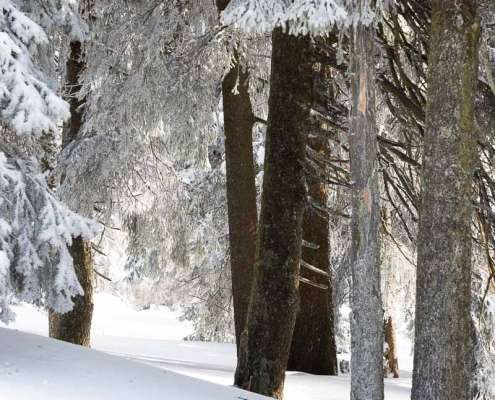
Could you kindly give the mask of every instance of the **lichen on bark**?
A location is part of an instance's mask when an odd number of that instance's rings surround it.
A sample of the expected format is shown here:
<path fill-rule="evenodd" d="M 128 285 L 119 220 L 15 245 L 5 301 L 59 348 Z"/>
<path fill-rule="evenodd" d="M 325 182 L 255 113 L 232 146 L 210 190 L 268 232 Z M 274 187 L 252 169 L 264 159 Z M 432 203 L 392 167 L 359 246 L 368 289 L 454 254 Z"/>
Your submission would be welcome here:
<path fill-rule="evenodd" d="M 429 46 L 428 81 L 422 180 L 422 192 L 418 236 L 418 246 L 414 365 L 412 400 L 450 399 L 463 400 L 471 399 L 470 377 L 473 361 L 472 325 L 470 320 L 471 302 L 471 232 L 473 189 L 473 177 L 476 159 L 476 138 L 474 122 L 474 104 L 478 73 L 478 57 L 479 25 L 476 15 L 476 2 L 472 0 L 448 1 L 433 0 L 432 5 L 431 34 Z"/>
<path fill-rule="evenodd" d="M 359 24 L 354 28 L 352 40 L 352 96 L 353 102 L 351 128 L 349 140 L 352 182 L 352 230 L 351 263 L 352 283 L 351 294 L 351 400 L 383 400 L 383 314 L 381 297 L 379 225 L 380 217 L 377 160 L 377 131 L 375 113 L 374 28 Z"/>

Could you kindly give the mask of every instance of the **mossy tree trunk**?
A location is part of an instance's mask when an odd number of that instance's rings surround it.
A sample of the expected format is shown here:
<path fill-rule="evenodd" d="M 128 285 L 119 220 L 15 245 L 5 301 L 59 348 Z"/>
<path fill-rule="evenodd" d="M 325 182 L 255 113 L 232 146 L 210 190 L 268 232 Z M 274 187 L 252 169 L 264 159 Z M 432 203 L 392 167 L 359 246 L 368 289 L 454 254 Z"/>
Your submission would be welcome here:
<path fill-rule="evenodd" d="M 473 178 L 476 156 L 476 140 L 474 121 L 474 104 L 478 71 L 478 61 L 479 23 L 476 16 L 475 0 L 444 1 L 431 0 L 432 14 L 428 64 L 429 65 L 422 179 L 422 194 L 419 223 L 418 242 L 414 365 L 412 395 L 412 400 L 450 399 L 461 400 L 471 399 L 470 378 L 473 359 L 472 327 L 470 319 L 471 303 L 471 232 L 473 189 Z"/>
<path fill-rule="evenodd" d="M 351 400 L 383 400 L 383 314 L 381 297 L 379 228 L 380 218 L 377 155 L 377 131 L 375 113 L 375 71 L 374 28 L 358 24 L 354 29 L 352 41 L 352 116 L 349 142 L 352 179 L 353 183 L 352 198 L 352 230 L 351 263 L 352 284 L 351 293 Z"/>
<path fill-rule="evenodd" d="M 253 277 L 256 247 L 257 212 L 255 174 L 252 139 L 252 130 L 254 122 L 254 117 L 250 97 L 248 90 L 249 80 L 248 73 L 241 68 L 237 54 L 235 54 L 232 68 L 223 79 L 222 86 L 225 144 L 229 233 L 230 257 L 234 311 L 236 344 L 239 348 L 240 338 L 246 322 Z M 220 12 L 227 6 L 230 0 L 217 0 L 217 5 Z"/>
<path fill-rule="evenodd" d="M 91 243 L 80 237 L 74 238 L 69 250 L 74 262 L 74 267 L 79 281 L 84 291 L 84 295 L 75 297 L 73 310 L 65 314 L 59 314 L 49 311 L 49 333 L 50 337 L 85 346 L 90 346 L 90 336 L 93 307 L 93 265 Z M 79 80 L 84 67 L 82 45 L 78 40 L 70 43 L 70 53 L 67 65 L 66 92 L 70 106 L 71 116 L 63 130 L 62 146 L 65 147 L 77 138 L 82 124 L 82 117 L 84 100 L 78 99 L 78 95 L 81 88 Z"/>
<path fill-rule="evenodd" d="M 311 65 L 309 53 L 310 40 L 307 36 L 297 37 L 286 34 L 280 29 L 274 29 L 272 36 L 272 64 L 268 124 L 266 137 L 265 164 L 262 202 L 258 233 L 256 267 L 246 329 L 242 335 L 235 380 L 237 386 L 258 393 L 282 399 L 284 381 L 298 304 L 299 267 L 301 258 L 302 220 L 306 194 L 303 165 L 305 146 L 304 124 L 309 118 L 312 84 Z"/>

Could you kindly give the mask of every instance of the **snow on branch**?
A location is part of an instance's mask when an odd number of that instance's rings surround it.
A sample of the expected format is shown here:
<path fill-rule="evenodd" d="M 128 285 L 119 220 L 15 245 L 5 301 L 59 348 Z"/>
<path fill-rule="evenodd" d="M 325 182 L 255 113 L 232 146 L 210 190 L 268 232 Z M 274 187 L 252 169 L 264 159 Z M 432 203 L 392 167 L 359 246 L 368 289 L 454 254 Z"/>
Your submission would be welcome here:
<path fill-rule="evenodd" d="M 248 32 L 269 32 L 277 27 L 284 27 L 290 33 L 295 35 L 304 34 L 322 35 L 328 33 L 334 26 L 347 27 L 359 23 L 369 25 L 375 21 L 381 10 L 388 9 L 392 2 L 388 0 L 377 1 L 375 6 L 370 0 L 297 0 L 293 1 L 283 0 L 233 0 L 222 14 L 222 22 L 227 25 L 235 25 Z"/>
<path fill-rule="evenodd" d="M 73 305 L 72 297 L 83 293 L 75 272 L 72 259 L 67 246 L 71 244 L 72 238 L 80 236 L 90 240 L 96 232 L 96 226 L 90 221 L 72 212 L 55 198 L 47 186 L 45 176 L 40 172 L 37 161 L 12 158 L 0 151 L 0 320 L 7 321 L 12 320 L 14 316 L 9 306 L 14 300 L 25 301 L 35 304 L 48 306 L 55 311 L 62 313 L 71 310 Z"/>
<path fill-rule="evenodd" d="M 42 73 L 32 62 L 31 53 L 38 46 L 46 45 L 48 41 L 47 35 L 43 29 L 25 14 L 15 7 L 10 0 L 0 0 L 0 117 L 3 122 L 19 134 L 32 134 L 37 135 L 50 130 L 55 130 L 58 123 L 69 117 L 69 106 L 47 85 Z"/>

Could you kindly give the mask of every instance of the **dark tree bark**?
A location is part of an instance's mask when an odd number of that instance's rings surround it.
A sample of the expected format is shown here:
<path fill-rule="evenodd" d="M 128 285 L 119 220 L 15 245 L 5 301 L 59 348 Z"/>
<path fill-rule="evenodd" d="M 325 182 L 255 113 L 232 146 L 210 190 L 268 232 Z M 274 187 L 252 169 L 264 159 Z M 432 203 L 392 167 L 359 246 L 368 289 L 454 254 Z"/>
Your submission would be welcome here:
<path fill-rule="evenodd" d="M 422 193 L 418 237 L 418 248 L 414 366 L 412 396 L 413 400 L 447 399 L 464 400 L 471 399 L 470 379 L 473 357 L 472 328 L 470 321 L 471 289 L 471 232 L 473 189 L 473 178 L 476 156 L 476 136 L 474 132 L 474 106 L 478 69 L 478 46 L 480 26 L 476 16 L 475 0 L 462 0 L 449 2 L 432 0 L 431 34 L 429 47 L 428 96 L 426 112 L 422 181 Z"/>
<path fill-rule="evenodd" d="M 236 54 L 234 65 L 222 82 L 227 181 L 227 193 L 229 217 L 230 250 L 236 341 L 237 347 L 240 342 L 240 336 L 245 326 L 254 270 L 257 218 L 255 177 L 252 144 L 252 130 L 254 118 L 248 91 L 248 74 L 240 68 Z M 337 361 L 333 322 L 333 311 L 331 299 L 331 285 L 327 291 L 310 286 L 302 285 L 299 292 L 300 298 L 300 310 L 296 322 L 288 368 L 314 374 L 331 375 L 337 374 Z M 310 210 L 305 213 L 304 224 L 305 235 L 320 246 L 319 250 L 303 249 L 303 254 L 307 253 L 308 262 L 329 273 L 328 255 L 328 223 L 315 212 Z M 326 196 L 324 185 L 315 182 L 310 189 L 316 201 L 325 204 Z M 308 272 L 306 277 L 316 282 L 322 281 L 328 287 L 329 281 L 317 274 Z M 217 5 L 220 12 L 224 10 L 230 0 L 218 0 Z M 315 146 L 322 147 L 322 140 L 315 139 Z M 237 82 L 237 94 L 232 93 Z"/>
<path fill-rule="evenodd" d="M 245 326 L 247 315 L 252 284 L 256 249 L 257 212 L 255 174 L 252 140 L 252 131 L 254 119 L 248 88 L 249 78 L 248 73 L 240 67 L 238 57 L 235 53 L 234 66 L 225 77 L 222 84 L 227 185 L 227 194 L 229 229 L 230 258 L 235 326 L 236 344 L 239 348 L 240 338 Z M 223 11 L 229 0 L 217 0 L 218 11 Z M 232 93 L 237 83 L 237 93 Z"/>
<path fill-rule="evenodd" d="M 279 28 L 272 33 L 272 66 L 268 124 L 266 138 L 265 166 L 262 203 L 258 234 L 256 267 L 253 288 L 246 329 L 242 336 L 234 384 L 242 388 L 273 397 L 282 398 L 285 374 L 298 304 L 299 267 L 301 258 L 302 219 L 306 193 L 303 166 L 305 143 L 304 124 L 308 119 L 311 101 L 312 79 L 309 52 L 310 37 L 296 37 L 286 34 Z"/>
<path fill-rule="evenodd" d="M 216 0 L 217 8 L 219 11 L 219 13 L 223 12 L 230 2 L 230 0 Z"/>
<path fill-rule="evenodd" d="M 300 273 L 302 277 L 322 286 L 318 287 L 302 282 L 299 286 L 299 294 L 300 304 L 293 335 L 289 360 L 287 369 L 300 371 L 313 374 L 324 375 L 337 375 L 337 360 L 333 321 L 333 311 L 331 297 L 331 283 L 327 277 L 303 266 Z M 303 234 L 304 240 L 316 245 L 317 249 L 306 247 L 302 247 L 302 259 L 307 263 L 330 275 L 329 254 L 328 221 L 314 210 L 307 208 L 304 213 L 303 222 Z M 309 186 L 309 194 L 317 201 L 321 201 L 326 205 L 326 189 L 323 184 L 315 183 Z"/>
<path fill-rule="evenodd" d="M 395 326 L 393 320 L 390 315 L 384 322 L 385 342 L 388 348 L 386 353 L 386 357 L 388 366 L 389 373 L 391 373 L 394 378 L 399 378 L 399 371 L 397 351 L 396 337 Z"/>
<path fill-rule="evenodd" d="M 84 295 L 75 297 L 73 310 L 65 314 L 59 314 L 49 311 L 49 333 L 50 337 L 85 346 L 90 346 L 90 336 L 93 307 L 93 265 L 91 243 L 80 237 L 74 238 L 69 250 L 74 262 L 74 267 L 79 281 L 84 291 Z M 84 100 L 76 98 L 81 88 L 79 79 L 84 68 L 82 49 L 80 41 L 73 41 L 70 45 L 70 53 L 67 65 L 66 90 L 71 113 L 68 123 L 64 126 L 62 146 L 65 147 L 77 138 L 82 124 L 82 108 Z"/>
<path fill-rule="evenodd" d="M 303 238 L 308 244 L 302 247 L 302 263 L 300 276 L 308 281 L 302 281 L 299 287 L 300 306 L 295 325 L 287 369 L 322 375 L 338 375 L 338 370 L 334 326 L 334 314 L 332 298 L 332 286 L 329 257 L 330 244 L 329 239 L 329 223 L 327 219 L 308 202 L 305 209 L 303 219 Z M 320 64 L 315 64 L 313 71 L 313 102 L 316 109 L 323 110 L 329 100 L 334 98 L 333 93 L 331 71 Z M 307 126 L 311 131 L 308 136 L 308 146 L 321 157 L 326 160 L 330 155 L 330 149 L 328 139 L 319 132 L 320 122 L 314 118 L 307 122 Z M 312 203 L 325 207 L 327 203 L 327 190 L 326 185 L 308 175 L 308 194 Z M 320 287 L 306 283 L 309 281 L 321 286 Z M 321 273 L 314 271 L 311 267 L 317 268 Z M 308 264 L 312 267 L 304 266 Z"/>
<path fill-rule="evenodd" d="M 349 141 L 352 179 L 353 183 L 352 202 L 352 230 L 351 263 L 352 282 L 351 297 L 351 400 L 383 400 L 383 314 L 381 296 L 379 227 L 380 217 L 377 154 L 377 132 L 375 115 L 374 28 L 360 24 L 354 29 L 352 56 L 352 123 Z"/>
<path fill-rule="evenodd" d="M 79 80 L 85 67 L 84 56 L 81 42 L 77 41 L 72 41 L 70 44 L 70 52 L 66 67 L 66 79 L 65 86 L 67 101 L 69 101 L 71 117 L 65 125 L 63 130 L 62 147 L 64 148 L 72 142 L 77 139 L 80 130 L 82 126 L 83 110 L 85 99 L 80 99 L 78 96 L 82 86 Z"/>
<path fill-rule="evenodd" d="M 50 311 L 49 316 L 49 331 L 50 337 L 76 344 L 89 347 L 90 345 L 90 335 L 93 310 L 93 269 L 92 252 L 90 243 L 80 237 L 73 238 L 73 242 L 69 249 L 74 261 L 74 265 L 78 279 L 84 291 L 84 295 L 73 298 L 74 306 L 70 312 L 63 314 L 58 314 Z"/>

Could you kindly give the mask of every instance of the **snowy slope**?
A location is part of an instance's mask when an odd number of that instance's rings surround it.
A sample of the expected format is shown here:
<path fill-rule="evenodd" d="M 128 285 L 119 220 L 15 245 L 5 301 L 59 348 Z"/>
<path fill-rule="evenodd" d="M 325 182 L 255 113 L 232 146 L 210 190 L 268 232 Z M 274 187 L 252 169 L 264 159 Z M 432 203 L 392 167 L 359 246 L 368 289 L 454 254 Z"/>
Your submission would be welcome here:
<path fill-rule="evenodd" d="M 95 312 L 92 333 L 92 344 L 95 349 L 154 367 L 138 371 L 150 373 L 150 386 L 154 379 L 161 380 L 164 375 L 162 371 L 164 369 L 226 386 L 231 386 L 236 363 L 234 346 L 229 344 L 190 342 L 180 340 L 191 332 L 191 325 L 177 320 L 178 315 L 163 307 L 153 307 L 149 310 L 138 311 L 114 296 L 107 294 L 97 294 L 95 300 Z M 349 399 L 350 375 L 342 375 L 337 377 L 315 376 L 298 372 L 288 372 L 285 387 L 285 400 L 345 400 Z M 409 341 L 399 334 L 399 365 L 406 370 L 401 372 L 401 379 L 387 379 L 385 385 L 386 400 L 409 400 L 411 387 L 410 370 L 412 364 Z M 8 327 L 47 336 L 47 315 L 27 304 L 13 308 L 18 315 L 15 323 Z M 116 369 L 124 378 L 123 384 L 115 375 L 102 377 L 97 373 L 86 375 L 84 369 L 77 373 L 85 377 L 85 385 L 99 387 L 106 396 L 110 392 L 114 382 L 125 385 L 126 370 Z M 15 354 L 11 354 L 12 360 L 7 360 L 0 350 L 0 400 L 42 400 L 38 397 L 5 397 L 6 380 L 10 381 L 10 376 L 3 372 L 4 361 L 15 362 Z M 52 381 L 44 376 L 46 367 L 44 359 L 50 354 L 42 347 L 34 357 L 39 364 L 32 363 L 32 382 Z M 106 359 L 99 370 L 113 369 L 106 364 L 117 358 L 97 352 L 98 357 Z M 15 341 L 15 335 L 6 336 L 0 328 L 0 343 L 10 345 L 11 341 Z M 137 397 L 123 397 L 124 400 L 153 399 L 152 394 L 146 397 L 139 392 Z M 66 363 L 62 359 L 57 363 L 60 373 L 66 372 Z M 39 383 L 22 386 L 18 381 L 24 391 L 35 390 Z M 72 395 L 68 397 L 53 398 L 49 400 L 65 400 L 80 399 Z M 88 400 L 114 397 L 97 397 L 87 396 Z M 162 399 L 175 400 L 175 397 L 162 396 Z M 197 399 L 209 399 L 203 393 Z M 118 357 L 118 363 L 126 361 Z M 38 366 L 38 378 L 34 365 Z M 164 376 L 176 376 L 168 372 Z M 182 381 L 178 379 L 177 384 L 182 385 Z M 76 364 L 84 363 L 85 358 Z M 186 400 L 190 397 L 177 397 Z"/>
<path fill-rule="evenodd" d="M 100 400 L 135 400 L 140 399 L 159 400 L 231 400 L 238 399 L 255 400 L 265 398 L 233 387 L 225 387 L 142 364 L 100 352 L 31 334 L 0 328 L 0 341 L 2 345 L 0 369 L 0 396 L 2 400 Z"/>

